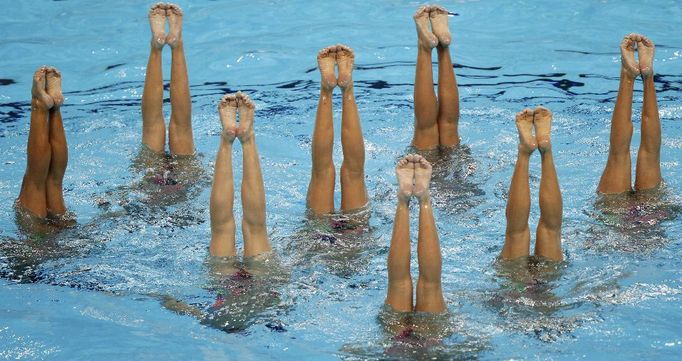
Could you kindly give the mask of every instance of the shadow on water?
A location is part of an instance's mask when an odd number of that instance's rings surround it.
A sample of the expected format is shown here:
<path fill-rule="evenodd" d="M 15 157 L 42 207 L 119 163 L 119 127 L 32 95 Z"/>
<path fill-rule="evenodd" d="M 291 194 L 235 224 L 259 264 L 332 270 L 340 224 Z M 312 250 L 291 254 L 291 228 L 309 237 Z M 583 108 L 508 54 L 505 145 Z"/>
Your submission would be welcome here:
<path fill-rule="evenodd" d="M 287 332 L 285 325 L 279 320 L 294 306 L 283 297 L 282 291 L 290 281 L 290 271 L 282 265 L 275 253 L 267 255 L 248 258 L 240 262 L 235 258 L 219 258 L 209 257 L 207 264 L 209 275 L 209 283 L 205 289 L 216 299 L 212 302 L 187 303 L 168 295 L 158 297 L 165 308 L 178 314 L 194 316 L 203 324 L 230 333 L 245 332 L 252 324 L 261 323 L 271 330 L 277 332 Z"/>

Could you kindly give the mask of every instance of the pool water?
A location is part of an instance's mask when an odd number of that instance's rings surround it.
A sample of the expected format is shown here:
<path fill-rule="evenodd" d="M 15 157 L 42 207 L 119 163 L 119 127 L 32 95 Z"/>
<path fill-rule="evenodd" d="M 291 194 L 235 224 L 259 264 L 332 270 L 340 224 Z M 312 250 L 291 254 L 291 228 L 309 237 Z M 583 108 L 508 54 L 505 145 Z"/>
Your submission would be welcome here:
<path fill-rule="evenodd" d="M 386 262 L 395 205 L 394 165 L 411 141 L 416 33 L 411 17 L 419 2 L 314 2 L 273 0 L 241 2 L 178 1 L 185 11 L 184 34 L 193 103 L 194 134 L 203 174 L 185 195 L 164 203 L 153 202 L 140 183 L 144 176 L 133 167 L 141 136 L 140 102 L 149 43 L 148 2 L 1 2 L 0 38 L 0 208 L 0 358 L 15 359 L 358 359 L 675 359 L 682 353 L 682 218 L 678 216 L 682 173 L 682 44 L 678 35 L 682 6 L 676 1 L 588 1 L 554 2 L 508 1 L 463 1 L 443 3 L 451 10 L 452 54 L 460 90 L 462 150 L 436 165 L 433 186 L 434 207 L 443 253 L 443 287 L 450 310 L 451 335 L 439 342 L 404 342 L 384 332 L 379 319 L 387 285 Z M 243 328 L 226 331 L 164 307 L 164 298 L 200 308 L 216 302 L 208 259 L 210 182 L 220 131 L 216 108 L 220 95 L 241 89 L 257 102 L 256 129 L 265 183 L 270 237 L 286 280 L 276 284 L 276 299 L 250 314 Z M 315 57 L 318 49 L 341 41 L 356 50 L 355 89 L 366 141 L 366 174 L 371 203 L 369 226 L 364 234 L 314 237 L 305 216 L 305 196 L 309 178 L 311 138 L 319 86 Z M 656 44 L 655 76 L 663 131 L 662 169 L 666 187 L 659 203 L 638 226 L 605 214 L 594 192 L 608 152 L 610 118 L 618 86 L 620 41 L 625 33 L 646 33 Z M 566 261 L 553 269 L 541 264 L 529 271 L 495 261 L 503 244 L 505 203 L 516 154 L 517 135 L 512 117 L 519 109 L 544 104 L 554 112 L 554 155 L 564 199 L 563 245 Z M 70 157 L 64 186 L 66 203 L 77 215 L 79 226 L 43 240 L 28 239 L 17 230 L 12 206 L 24 171 L 32 72 L 44 63 L 61 69 L 66 99 L 63 112 Z M 532 228 L 538 220 L 539 155 L 531 161 Z M 639 143 L 641 81 L 635 85 L 633 160 Z M 237 145 L 234 165 L 237 188 L 241 178 L 241 156 Z M 334 157 L 340 166 L 341 152 L 338 131 Z M 169 77 L 169 50 L 164 51 L 164 74 Z M 241 220 L 241 204 L 237 195 L 234 213 Z M 340 120 L 340 99 L 336 94 L 335 117 Z"/>

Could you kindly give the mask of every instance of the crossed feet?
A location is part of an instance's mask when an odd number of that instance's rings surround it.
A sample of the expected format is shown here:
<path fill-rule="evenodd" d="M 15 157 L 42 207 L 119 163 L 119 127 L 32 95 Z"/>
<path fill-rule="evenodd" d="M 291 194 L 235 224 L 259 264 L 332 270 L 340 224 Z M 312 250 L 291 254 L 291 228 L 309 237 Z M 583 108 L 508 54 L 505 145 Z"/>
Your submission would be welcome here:
<path fill-rule="evenodd" d="M 641 74 L 643 78 L 649 78 L 653 73 L 653 61 L 655 49 L 654 43 L 644 35 L 633 33 L 632 34 L 626 35 L 620 45 L 622 60 L 622 68 L 625 74 L 634 79 Z M 638 56 L 638 62 L 635 58 L 635 50 L 637 50 Z"/>
<path fill-rule="evenodd" d="M 183 13 L 181 9 L 178 5 L 169 3 L 157 3 L 151 7 L 148 15 L 152 34 L 152 39 L 151 43 L 153 48 L 160 49 L 167 43 L 172 49 L 182 42 L 182 19 Z M 167 35 L 165 32 L 165 23 L 167 19 L 169 26 L 169 31 Z"/>
<path fill-rule="evenodd" d="M 251 99 L 245 94 L 241 92 L 233 94 L 227 94 L 223 96 L 219 104 L 219 114 L 223 129 L 222 136 L 227 142 L 232 143 L 236 137 L 243 143 L 253 138 L 254 132 L 253 128 L 255 105 Z M 239 111 L 239 120 L 237 120 L 237 111 Z"/>
<path fill-rule="evenodd" d="M 55 67 L 43 66 L 36 70 L 33 77 L 32 92 L 32 97 L 36 102 L 37 106 L 46 110 L 59 107 L 63 104 L 64 100 L 61 87 L 61 74 Z"/>
<path fill-rule="evenodd" d="M 349 47 L 342 44 L 339 44 L 326 47 L 319 51 L 317 58 L 319 68 L 321 76 L 321 86 L 323 90 L 332 91 L 338 85 L 344 91 L 352 88 L 352 74 L 354 62 L 354 51 Z M 335 67 L 338 67 L 338 78 L 335 73 Z"/>
<path fill-rule="evenodd" d="M 413 17 L 416 25 L 419 42 L 419 45 L 429 50 L 437 46 L 448 47 L 451 42 L 451 34 L 448 25 L 448 11 L 443 7 L 436 5 L 426 5 L 419 8 L 415 13 Z"/>
<path fill-rule="evenodd" d="M 398 197 L 400 201 L 408 203 L 412 196 L 415 196 L 421 203 L 428 202 L 430 196 L 429 192 L 429 188 L 432 172 L 432 165 L 423 157 L 416 154 L 409 154 L 399 160 L 396 169 L 396 173 L 399 185 Z"/>
<path fill-rule="evenodd" d="M 549 109 L 539 106 L 534 109 L 527 108 L 516 114 L 516 123 L 519 135 L 519 152 L 531 155 L 536 148 L 543 154 L 547 151 L 551 151 L 551 131 L 552 113 Z"/>

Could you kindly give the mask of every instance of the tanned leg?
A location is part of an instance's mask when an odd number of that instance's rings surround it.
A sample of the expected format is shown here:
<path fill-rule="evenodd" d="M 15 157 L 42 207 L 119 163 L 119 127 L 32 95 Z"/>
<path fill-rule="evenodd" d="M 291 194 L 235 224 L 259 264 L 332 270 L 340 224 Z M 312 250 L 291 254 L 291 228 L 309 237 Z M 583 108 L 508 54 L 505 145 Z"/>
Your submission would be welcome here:
<path fill-rule="evenodd" d="M 210 202 L 211 236 L 209 251 L 212 256 L 223 257 L 231 257 L 236 255 L 235 238 L 235 222 L 233 213 L 234 195 L 234 186 L 232 162 L 232 147 L 237 131 L 236 122 L 237 100 L 234 95 L 224 95 L 219 105 L 219 112 L 223 130 L 215 164 L 214 178 L 212 188 Z"/>
<path fill-rule="evenodd" d="M 394 310 L 402 312 L 409 312 L 413 310 L 413 293 L 412 282 L 410 270 L 411 252 L 409 229 L 409 202 L 414 190 L 414 163 L 410 162 L 407 156 L 398 162 L 396 169 L 396 174 L 399 182 L 398 203 L 395 216 L 391 241 L 388 258 L 388 288 L 385 303 L 391 306 Z"/>
<path fill-rule="evenodd" d="M 165 38 L 164 29 L 166 17 L 166 13 L 165 4 L 160 3 L 155 5 L 150 9 L 149 18 L 152 33 L 152 37 L 149 56 L 146 71 L 144 87 L 142 98 L 142 109 L 143 129 L 142 142 L 152 150 L 156 152 L 163 152 L 165 143 L 165 127 L 162 110 L 163 98 L 162 55 L 162 49 L 165 44 Z"/>
<path fill-rule="evenodd" d="M 416 148 L 422 150 L 434 149 L 439 145 L 438 118 L 438 103 L 434 89 L 432 59 L 432 49 L 438 44 L 438 40 L 434 34 L 429 29 L 429 13 L 432 7 L 420 7 L 413 17 L 416 25 L 418 36 L 418 50 L 415 76 L 414 99 L 415 127 L 412 145 Z"/>
<path fill-rule="evenodd" d="M 27 166 L 18 200 L 22 206 L 38 216 L 47 217 L 46 182 L 51 160 L 51 148 L 49 140 L 49 130 L 48 117 L 49 111 L 53 106 L 53 101 L 46 91 L 46 85 L 47 67 L 41 67 L 35 72 L 33 79 L 30 127 L 27 146 Z"/>
<path fill-rule="evenodd" d="M 182 18 L 183 14 L 179 6 L 173 4 L 169 4 L 166 12 L 169 24 L 169 33 L 166 39 L 166 43 L 171 47 L 172 52 L 170 92 L 171 108 L 171 118 L 169 124 L 169 146 L 171 154 L 180 155 L 192 155 L 195 151 L 193 139 L 191 116 L 191 101 L 186 61 L 184 51 L 182 36 Z"/>
<path fill-rule="evenodd" d="M 640 36 L 637 43 L 639 57 L 640 71 L 642 75 L 644 86 L 644 93 L 642 117 L 641 142 L 637 157 L 635 188 L 637 190 L 656 188 L 661 183 L 662 179 L 660 165 L 661 130 L 655 86 L 653 79 L 653 61 L 655 48 L 653 42 L 644 36 Z"/>
<path fill-rule="evenodd" d="M 537 145 L 541 155 L 542 161 L 542 173 L 539 192 L 540 218 L 536 233 L 536 240 L 535 255 L 544 257 L 557 261 L 561 261 L 563 257 L 561 249 L 561 235 L 562 215 L 563 209 L 561 192 L 552 156 L 551 141 L 551 128 L 552 114 L 547 108 L 541 107 L 536 107 L 534 114 L 534 123 L 536 134 Z"/>
<path fill-rule="evenodd" d="M 530 239 L 530 232 L 528 222 L 530 210 L 529 167 L 529 159 L 534 150 L 537 148 L 536 139 L 532 136 L 533 118 L 534 111 L 527 108 L 516 114 L 516 123 L 519 134 L 519 142 L 517 159 L 510 186 L 506 210 L 506 218 L 507 222 L 505 236 L 505 242 L 501 254 L 502 259 L 513 259 L 529 255 Z"/>
<path fill-rule="evenodd" d="M 437 47 L 438 61 L 438 115 L 437 120 L 440 145 L 451 147 L 459 145 L 460 140 L 458 131 L 459 109 L 459 95 L 453 66 L 449 51 L 449 46 L 451 39 L 450 32 L 448 26 L 448 12 L 444 8 L 435 6 L 430 13 L 430 19 L 434 32 L 440 41 Z"/>
<path fill-rule="evenodd" d="M 365 183 L 364 165 L 365 161 L 365 155 L 364 140 L 360 123 L 360 119 L 354 94 L 352 75 L 354 60 L 354 55 L 352 49 L 344 45 L 337 45 L 336 57 L 338 66 L 338 85 L 341 89 L 343 97 L 342 104 L 342 130 L 341 139 L 344 158 L 341 168 L 341 189 L 342 193 L 341 204 L 341 210 L 346 211 L 361 208 L 367 204 L 368 198 Z"/>
<path fill-rule="evenodd" d="M 47 210 L 52 215 L 62 215 L 66 213 L 66 208 L 63 196 L 63 180 L 68 161 L 68 150 L 60 108 L 63 103 L 64 99 L 61 88 L 61 75 L 56 68 L 47 68 L 47 81 L 46 90 L 53 100 L 54 105 L 49 114 L 49 143 L 51 147 L 51 160 L 46 182 L 46 192 Z"/>
<path fill-rule="evenodd" d="M 333 145 L 333 126 L 332 101 L 333 89 L 338 84 L 334 72 L 336 60 L 336 46 L 331 46 L 321 50 L 318 54 L 317 60 L 321 76 L 321 86 L 312 143 L 312 172 L 307 194 L 307 206 L 316 214 L 327 214 L 334 211 L 334 200 L 335 170 L 332 157 Z"/>
<path fill-rule="evenodd" d="M 442 312 L 447 310 L 442 292 L 441 279 L 442 261 L 439 240 L 433 214 L 429 191 L 429 186 L 432 170 L 431 165 L 421 156 L 413 155 L 410 160 L 415 166 L 415 181 L 414 194 L 419 201 L 419 217 L 418 248 L 419 276 L 417 285 L 415 311 L 424 312 Z"/>
<path fill-rule="evenodd" d="M 632 34 L 625 37 L 620 46 L 622 57 L 620 84 L 612 118 L 609 153 L 606 166 L 600 180 L 598 191 L 607 194 L 613 194 L 625 192 L 631 190 L 631 165 L 630 146 L 633 129 L 631 117 L 634 80 L 639 74 L 639 69 L 634 57 L 634 45 L 636 41 Z"/>
<path fill-rule="evenodd" d="M 255 133 L 253 127 L 255 106 L 246 94 L 239 92 L 237 96 L 240 118 L 237 135 L 242 145 L 243 153 L 243 175 L 241 192 L 243 211 L 243 218 L 242 227 L 244 238 L 244 258 L 270 252 L 271 248 L 268 238 L 266 223 L 266 216 L 264 186 L 256 143 Z"/>

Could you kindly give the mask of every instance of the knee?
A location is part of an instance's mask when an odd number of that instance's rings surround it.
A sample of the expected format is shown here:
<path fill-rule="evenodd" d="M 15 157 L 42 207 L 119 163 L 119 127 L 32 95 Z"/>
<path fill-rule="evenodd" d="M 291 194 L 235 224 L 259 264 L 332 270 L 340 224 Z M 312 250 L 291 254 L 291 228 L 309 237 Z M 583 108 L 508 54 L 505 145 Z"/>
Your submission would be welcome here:
<path fill-rule="evenodd" d="M 351 161 L 344 159 L 341 168 L 341 174 L 342 178 L 349 179 L 364 179 L 364 161 Z"/>

